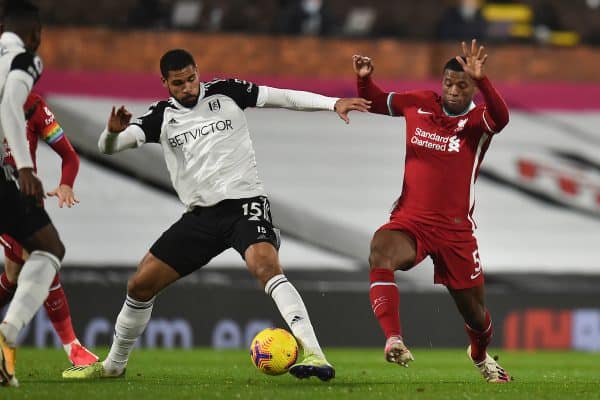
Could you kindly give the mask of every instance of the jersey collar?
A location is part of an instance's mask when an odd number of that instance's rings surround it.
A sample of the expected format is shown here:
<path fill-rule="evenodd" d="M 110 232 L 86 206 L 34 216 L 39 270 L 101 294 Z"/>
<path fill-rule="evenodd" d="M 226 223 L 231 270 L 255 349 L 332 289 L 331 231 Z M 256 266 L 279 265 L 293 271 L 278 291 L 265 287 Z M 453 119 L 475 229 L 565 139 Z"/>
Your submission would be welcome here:
<path fill-rule="evenodd" d="M 461 113 L 457 114 L 454 114 L 446 110 L 446 109 L 442 104 L 442 108 L 447 117 L 458 117 L 463 116 L 472 110 L 477 106 L 475 104 L 472 100 L 471 102 L 467 108 Z"/>
<path fill-rule="evenodd" d="M 198 101 L 201 101 L 205 96 L 206 91 L 205 86 L 203 82 L 200 82 L 200 90 L 199 94 Z"/>

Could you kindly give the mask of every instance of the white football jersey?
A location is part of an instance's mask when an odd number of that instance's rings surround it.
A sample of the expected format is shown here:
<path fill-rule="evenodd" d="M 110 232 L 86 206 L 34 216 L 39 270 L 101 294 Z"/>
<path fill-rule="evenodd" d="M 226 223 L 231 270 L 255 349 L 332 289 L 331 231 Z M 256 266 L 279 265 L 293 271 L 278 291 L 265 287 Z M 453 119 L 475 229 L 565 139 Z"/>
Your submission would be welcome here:
<path fill-rule="evenodd" d="M 4 32 L 0 37 L 0 101 L 4 101 L 6 80 L 9 73 L 13 72 L 18 75 L 18 79 L 24 83 L 29 91 L 39 78 L 43 70 L 41 59 L 34 53 L 30 52 L 25 49 L 23 41 L 15 34 L 11 32 Z M 0 146 L 5 147 L 4 143 L 5 133 L 3 129 L 0 129 Z M 5 155 L 6 147 L 0 150 L 0 166 Z M 10 127 L 14 129 L 22 128 L 22 134 L 25 135 L 25 127 Z M 22 109 L 23 104 L 15 105 L 17 109 Z M 3 122 L 4 127 L 8 127 Z"/>
<path fill-rule="evenodd" d="M 199 100 L 193 108 L 184 107 L 173 98 L 153 104 L 146 113 L 131 124 L 138 125 L 144 131 L 145 142 L 161 144 L 173 186 L 182 202 L 189 208 L 196 206 L 211 206 L 225 199 L 248 198 L 266 194 L 258 174 L 254 150 L 243 109 L 256 106 L 259 90 L 257 86 L 252 83 L 235 79 L 228 79 L 201 83 Z"/>

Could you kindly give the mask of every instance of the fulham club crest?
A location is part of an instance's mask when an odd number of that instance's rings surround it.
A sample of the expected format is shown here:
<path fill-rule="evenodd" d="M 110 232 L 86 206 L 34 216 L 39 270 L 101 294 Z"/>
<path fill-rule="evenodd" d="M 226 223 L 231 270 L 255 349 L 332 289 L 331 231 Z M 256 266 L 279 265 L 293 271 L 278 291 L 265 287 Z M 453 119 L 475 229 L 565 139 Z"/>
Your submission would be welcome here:
<path fill-rule="evenodd" d="M 217 99 L 210 101 L 208 105 L 209 105 L 209 109 L 214 112 L 218 112 L 219 111 L 221 107 L 220 105 L 220 101 Z"/>

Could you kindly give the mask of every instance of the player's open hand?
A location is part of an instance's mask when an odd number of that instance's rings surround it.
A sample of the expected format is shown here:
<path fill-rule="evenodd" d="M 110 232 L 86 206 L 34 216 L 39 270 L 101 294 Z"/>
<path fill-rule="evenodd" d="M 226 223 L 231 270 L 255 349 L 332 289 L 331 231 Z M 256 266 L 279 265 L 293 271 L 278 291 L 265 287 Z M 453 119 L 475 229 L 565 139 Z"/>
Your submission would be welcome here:
<path fill-rule="evenodd" d="M 353 67 L 355 72 L 359 77 L 363 78 L 371 75 L 374 70 L 374 66 L 373 66 L 371 58 L 366 56 L 358 55 L 353 55 L 352 60 L 353 58 Z"/>
<path fill-rule="evenodd" d="M 123 106 L 117 109 L 113 105 L 109 118 L 107 127 L 109 132 L 114 133 L 118 133 L 126 129 L 129 124 L 132 117 L 132 114 Z"/>
<path fill-rule="evenodd" d="M 457 61 L 462 65 L 464 71 L 472 78 L 476 80 L 479 80 L 485 77 L 484 65 L 488 56 L 488 55 L 484 53 L 484 47 L 482 46 L 477 47 L 477 40 L 473 39 L 469 48 L 465 42 L 461 42 L 464 59 L 466 57 L 466 62 L 460 57 L 456 57 Z"/>
<path fill-rule="evenodd" d="M 51 197 L 56 196 L 58 200 L 59 209 L 65 205 L 70 208 L 79 202 L 74 193 L 71 187 L 65 184 L 62 184 L 53 191 L 47 193 L 47 195 Z"/>
<path fill-rule="evenodd" d="M 35 173 L 32 168 L 22 168 L 18 170 L 18 178 L 20 191 L 26 196 L 30 196 L 35 198 L 37 204 L 41 206 L 43 201 L 44 195 L 44 191 L 42 183 Z"/>
<path fill-rule="evenodd" d="M 348 113 L 354 110 L 362 112 L 368 112 L 371 106 L 371 101 L 361 98 L 340 98 L 335 104 L 334 110 L 340 117 L 343 121 L 344 120 L 348 125 L 349 121 Z"/>

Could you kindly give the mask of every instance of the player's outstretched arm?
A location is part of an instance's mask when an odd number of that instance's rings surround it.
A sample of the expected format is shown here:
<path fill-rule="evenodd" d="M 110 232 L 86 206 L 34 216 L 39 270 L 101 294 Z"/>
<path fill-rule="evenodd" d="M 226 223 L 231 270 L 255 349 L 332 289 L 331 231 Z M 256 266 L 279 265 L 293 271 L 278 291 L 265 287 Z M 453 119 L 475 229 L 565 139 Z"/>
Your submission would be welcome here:
<path fill-rule="evenodd" d="M 463 53 L 463 57 L 456 57 L 457 61 L 462 65 L 463 69 L 475 82 L 485 101 L 486 109 L 483 116 L 484 122 L 484 128 L 492 133 L 496 133 L 503 129 L 509 122 L 509 113 L 508 108 L 504 100 L 488 79 L 485 70 L 485 64 L 488 56 L 485 52 L 484 46 L 477 46 L 477 39 L 472 39 L 470 48 L 465 42 L 461 43 Z"/>
<path fill-rule="evenodd" d="M 361 98 L 337 98 L 329 97 L 310 92 L 275 88 L 267 86 L 260 86 L 257 103 L 257 107 L 273 107 L 304 111 L 334 111 L 347 123 L 349 123 L 348 113 L 353 110 L 364 112 L 368 111 L 370 106 L 370 102 Z"/>
<path fill-rule="evenodd" d="M 48 197 L 56 196 L 58 200 L 60 209 L 65 205 L 70 208 L 79 202 L 73 191 L 74 182 L 78 172 L 80 162 L 79 157 L 67 137 L 64 134 L 63 137 L 49 146 L 62 158 L 61 180 L 59 186 L 53 190 L 47 193 Z"/>
<path fill-rule="evenodd" d="M 353 55 L 353 68 L 357 78 L 357 85 L 358 95 L 372 102 L 370 111 L 379 114 L 390 115 L 388 107 L 388 99 L 389 93 L 383 91 L 372 81 L 371 76 L 374 70 L 372 59 L 369 57 L 361 55 Z"/>
<path fill-rule="evenodd" d="M 77 153 L 53 114 L 45 103 L 43 99 L 40 99 L 40 103 L 35 109 L 35 113 L 29 118 L 35 118 L 37 112 L 42 117 L 36 119 L 43 122 L 42 126 L 37 125 L 38 134 L 60 157 L 62 161 L 60 185 L 46 194 L 50 197 L 56 196 L 60 209 L 65 205 L 70 208 L 79 202 L 74 193 L 73 188 L 76 177 L 79 170 L 80 160 Z"/>
<path fill-rule="evenodd" d="M 117 109 L 113 105 L 108 121 L 107 127 L 102 133 L 99 139 L 98 146 L 100 151 L 105 154 L 113 154 L 127 149 L 139 147 L 143 142 L 144 133 L 138 125 L 130 125 L 132 114 L 123 106 Z"/>

